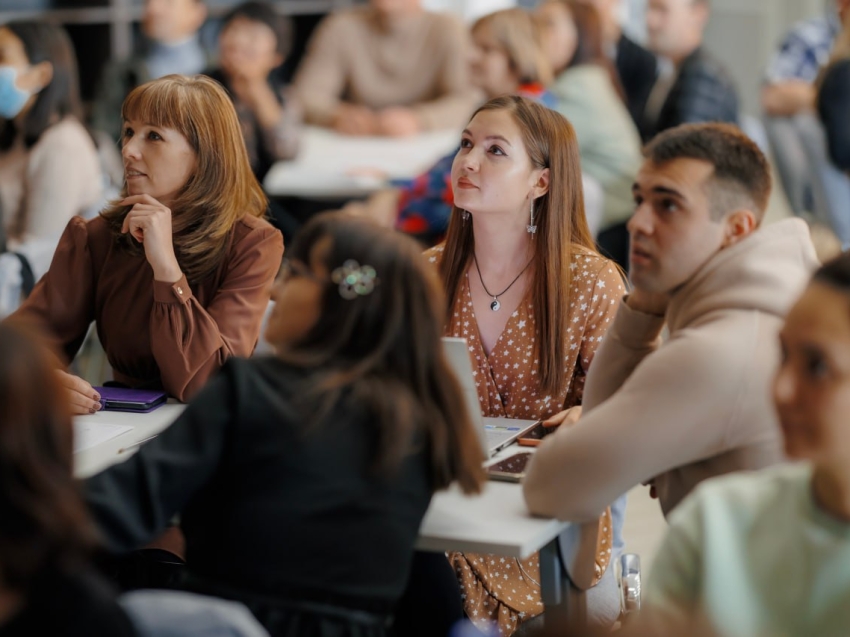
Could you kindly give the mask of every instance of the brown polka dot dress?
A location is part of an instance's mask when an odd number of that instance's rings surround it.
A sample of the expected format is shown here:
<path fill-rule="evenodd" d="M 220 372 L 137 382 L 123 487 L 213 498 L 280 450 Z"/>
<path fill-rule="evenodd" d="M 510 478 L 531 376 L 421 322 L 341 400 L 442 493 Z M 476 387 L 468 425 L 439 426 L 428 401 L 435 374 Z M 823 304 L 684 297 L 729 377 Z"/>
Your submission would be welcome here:
<path fill-rule="evenodd" d="M 569 327 L 564 337 L 567 343 L 566 372 L 570 380 L 562 394 L 541 396 L 536 380 L 538 362 L 534 355 L 535 322 L 531 298 L 524 301 L 512 315 L 488 357 L 480 340 L 468 279 L 464 277 L 458 289 L 459 297 L 445 335 L 467 339 L 482 412 L 485 417 L 502 417 L 526 419 L 545 419 L 565 409 L 581 404 L 586 375 L 597 347 L 614 318 L 619 303 L 625 292 L 621 277 L 610 261 L 588 251 L 574 248 L 569 309 Z M 448 553 L 459 580 L 466 613 L 480 627 L 487 623 L 497 623 L 501 636 L 511 635 L 521 623 L 542 612 L 538 554 L 522 560 L 491 555 Z M 609 509 L 601 520 L 596 562 L 597 578 L 602 576 L 610 560 L 612 533 Z M 440 261 L 444 247 L 440 245 L 427 251 L 425 255 L 434 265 Z"/>

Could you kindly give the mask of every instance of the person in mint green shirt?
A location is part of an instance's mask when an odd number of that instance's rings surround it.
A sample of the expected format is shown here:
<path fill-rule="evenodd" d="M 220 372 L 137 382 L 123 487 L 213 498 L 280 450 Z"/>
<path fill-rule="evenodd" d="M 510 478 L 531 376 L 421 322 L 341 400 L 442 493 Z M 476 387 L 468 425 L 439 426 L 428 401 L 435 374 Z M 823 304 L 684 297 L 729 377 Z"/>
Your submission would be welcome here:
<path fill-rule="evenodd" d="M 739 473 L 705 482 L 671 514 L 669 532 L 657 556 L 645 596 L 643 620 L 655 628 L 655 634 L 708 634 L 726 637 L 844 637 L 850 634 L 850 409 L 850 254 L 844 254 L 820 268 L 803 294 L 790 311 L 780 336 L 783 358 L 773 383 L 773 397 L 782 427 L 786 454 L 795 462 L 752 473 Z"/>

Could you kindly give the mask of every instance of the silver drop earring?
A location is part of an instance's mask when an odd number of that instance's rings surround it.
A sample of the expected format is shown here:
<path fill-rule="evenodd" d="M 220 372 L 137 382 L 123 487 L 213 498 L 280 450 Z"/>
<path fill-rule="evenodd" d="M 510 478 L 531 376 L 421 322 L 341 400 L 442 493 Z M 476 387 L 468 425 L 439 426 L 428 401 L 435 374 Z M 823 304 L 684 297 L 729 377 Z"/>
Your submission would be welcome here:
<path fill-rule="evenodd" d="M 527 232 L 532 235 L 536 233 L 537 227 L 534 222 L 534 200 L 535 199 L 531 198 L 530 203 L 530 223 L 527 227 Z"/>
<path fill-rule="evenodd" d="M 462 210 L 462 220 L 464 224 L 468 221 L 470 217 L 470 213 L 466 210 Z"/>

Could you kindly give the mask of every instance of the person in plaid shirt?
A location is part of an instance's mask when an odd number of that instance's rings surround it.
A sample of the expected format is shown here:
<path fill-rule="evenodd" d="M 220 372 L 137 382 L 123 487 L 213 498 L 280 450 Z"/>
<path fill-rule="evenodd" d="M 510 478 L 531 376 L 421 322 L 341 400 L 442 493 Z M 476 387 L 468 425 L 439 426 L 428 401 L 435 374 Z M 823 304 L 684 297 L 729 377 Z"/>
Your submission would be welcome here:
<path fill-rule="evenodd" d="M 846 248 L 850 244 L 850 180 L 833 165 L 828 156 L 824 130 L 815 112 L 816 96 L 816 80 L 822 68 L 828 63 L 833 46 L 842 28 L 842 20 L 850 15 L 850 0 L 830 0 L 826 13 L 798 23 L 788 32 L 767 68 L 761 98 L 766 119 L 765 124 L 780 178 L 792 209 L 796 214 L 813 213 L 816 219 L 831 226 Z"/>

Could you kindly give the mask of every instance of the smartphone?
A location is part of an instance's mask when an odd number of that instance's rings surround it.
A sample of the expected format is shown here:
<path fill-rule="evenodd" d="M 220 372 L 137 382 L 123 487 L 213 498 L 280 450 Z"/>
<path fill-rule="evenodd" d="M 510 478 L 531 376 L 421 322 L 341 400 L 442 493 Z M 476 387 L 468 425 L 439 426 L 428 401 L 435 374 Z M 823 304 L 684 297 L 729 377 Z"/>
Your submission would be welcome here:
<path fill-rule="evenodd" d="M 524 478 L 526 466 L 532 454 L 531 452 L 522 452 L 504 459 L 488 467 L 488 474 L 490 479 L 518 483 Z"/>
<path fill-rule="evenodd" d="M 518 444 L 524 446 L 537 446 L 543 438 L 553 433 L 557 430 L 558 426 L 546 426 L 541 423 L 521 436 L 517 441 Z"/>
<path fill-rule="evenodd" d="M 100 400 L 103 410 L 138 412 L 143 413 L 151 411 L 167 401 L 167 396 L 163 391 L 153 390 L 144 390 L 110 387 L 93 387 L 101 396 Z"/>

